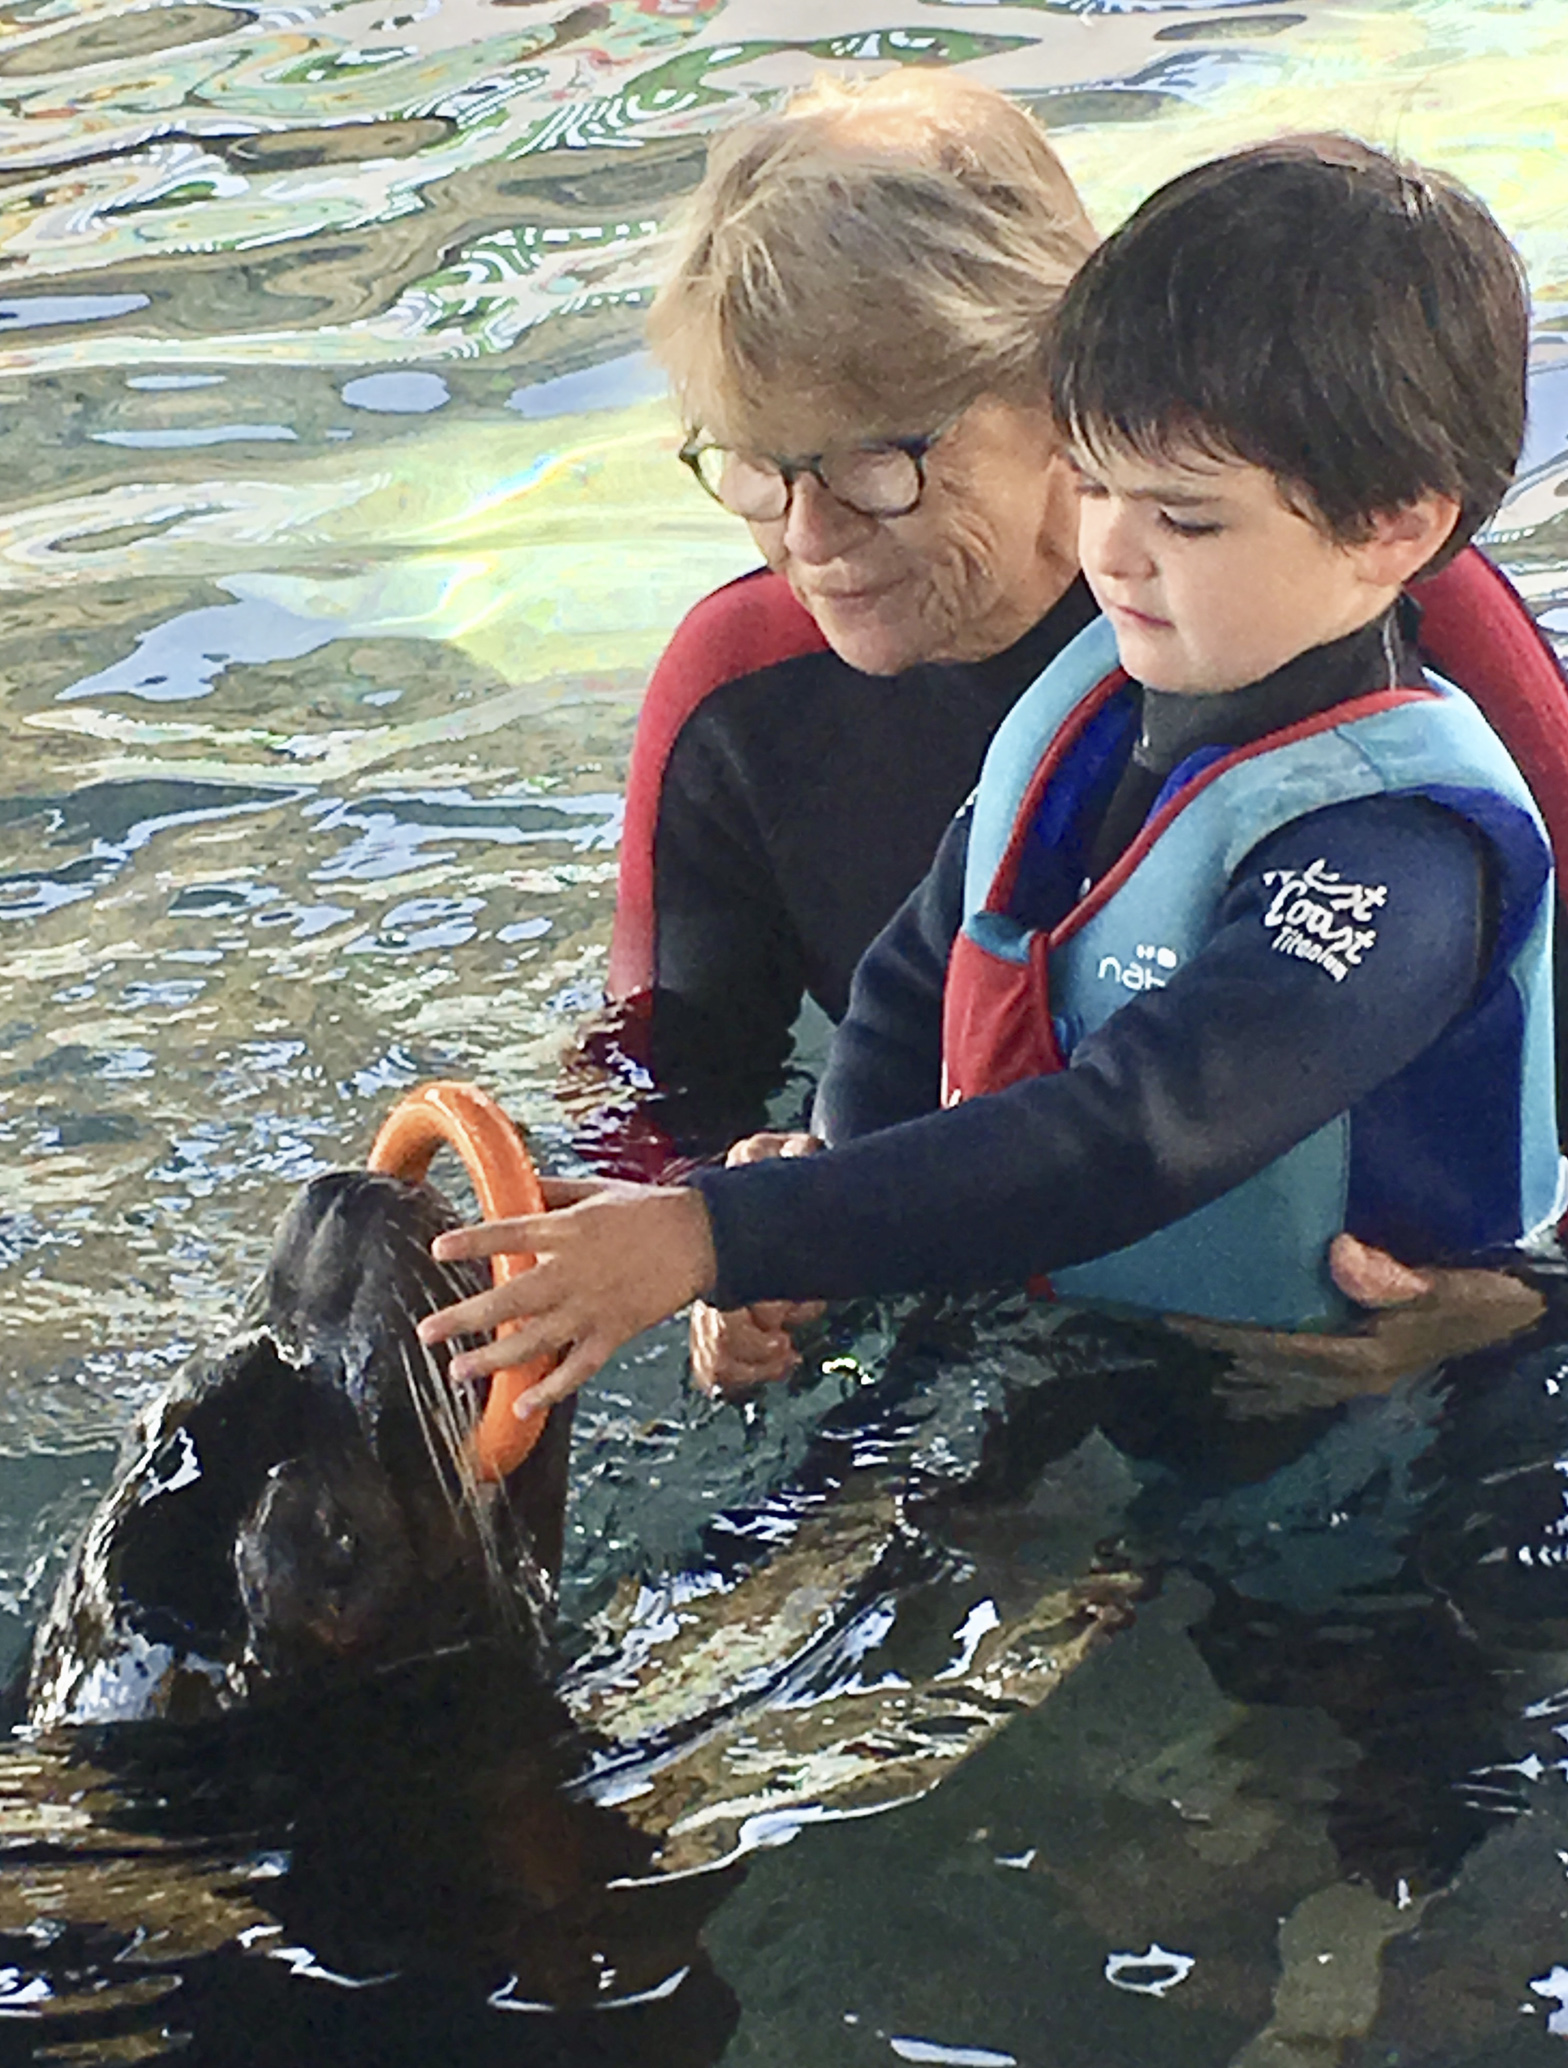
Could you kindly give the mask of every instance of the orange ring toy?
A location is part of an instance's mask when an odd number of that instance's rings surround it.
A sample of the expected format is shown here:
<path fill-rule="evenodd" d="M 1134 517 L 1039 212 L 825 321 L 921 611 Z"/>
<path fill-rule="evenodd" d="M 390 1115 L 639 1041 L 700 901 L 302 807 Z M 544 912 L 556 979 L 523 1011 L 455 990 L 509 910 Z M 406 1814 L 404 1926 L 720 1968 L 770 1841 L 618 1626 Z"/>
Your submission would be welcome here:
<path fill-rule="evenodd" d="M 500 1106 L 476 1085 L 439 1080 L 419 1085 L 400 1102 L 380 1129 L 366 1161 L 370 1171 L 422 1183 L 437 1150 L 445 1144 L 458 1151 L 473 1181 L 483 1218 L 490 1221 L 546 1211 L 539 1182 L 523 1138 Z M 493 1374 L 485 1410 L 473 1435 L 473 1458 L 478 1477 L 492 1482 L 506 1478 L 530 1452 L 543 1429 L 547 1409 L 516 1415 L 513 1403 L 554 1368 L 555 1356 L 549 1354 L 522 1365 L 505 1367 Z M 498 1287 L 534 1265 L 533 1254 L 498 1254 L 491 1259 L 493 1281 Z M 521 1323 L 502 1322 L 496 1335 L 514 1331 Z"/>

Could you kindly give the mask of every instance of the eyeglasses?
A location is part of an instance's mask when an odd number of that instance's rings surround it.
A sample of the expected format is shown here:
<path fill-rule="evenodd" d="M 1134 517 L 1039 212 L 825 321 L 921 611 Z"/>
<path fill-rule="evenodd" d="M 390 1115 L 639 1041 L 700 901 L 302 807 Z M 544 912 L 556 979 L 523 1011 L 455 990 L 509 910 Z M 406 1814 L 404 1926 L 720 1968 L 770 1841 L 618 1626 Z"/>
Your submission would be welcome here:
<path fill-rule="evenodd" d="M 931 448 L 958 420 L 957 414 L 929 434 L 847 447 L 792 459 L 753 454 L 692 438 L 678 454 L 705 490 L 725 508 L 749 521 L 773 522 L 787 515 L 797 477 L 809 473 L 833 498 L 855 513 L 879 520 L 907 515 L 919 505 L 925 489 L 925 459 Z"/>

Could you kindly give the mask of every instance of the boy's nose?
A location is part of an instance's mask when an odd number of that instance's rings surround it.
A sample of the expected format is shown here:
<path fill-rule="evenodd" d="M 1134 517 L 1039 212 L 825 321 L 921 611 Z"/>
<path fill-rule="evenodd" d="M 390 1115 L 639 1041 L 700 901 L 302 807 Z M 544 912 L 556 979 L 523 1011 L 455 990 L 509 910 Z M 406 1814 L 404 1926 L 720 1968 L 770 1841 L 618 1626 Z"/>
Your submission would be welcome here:
<path fill-rule="evenodd" d="M 813 474 L 802 472 L 794 481 L 790 505 L 784 521 L 784 543 L 791 557 L 809 565 L 830 561 L 866 538 L 876 527 L 877 520 L 856 512 L 837 499 Z"/>
<path fill-rule="evenodd" d="M 1139 506 L 1112 497 L 1087 500 L 1081 505 L 1079 549 L 1085 572 L 1115 581 L 1145 578 L 1155 570 L 1148 537 L 1148 512 Z"/>

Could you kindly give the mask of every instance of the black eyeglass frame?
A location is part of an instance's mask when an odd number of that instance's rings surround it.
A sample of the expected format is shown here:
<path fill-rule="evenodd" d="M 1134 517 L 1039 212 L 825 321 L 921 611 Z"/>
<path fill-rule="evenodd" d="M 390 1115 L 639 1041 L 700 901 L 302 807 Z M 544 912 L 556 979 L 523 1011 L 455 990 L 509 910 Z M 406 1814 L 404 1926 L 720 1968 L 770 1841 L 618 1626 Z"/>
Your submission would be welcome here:
<path fill-rule="evenodd" d="M 853 454 L 901 453 L 913 463 L 917 483 L 912 499 L 897 508 L 868 510 L 837 493 L 822 472 L 824 462 L 836 456 L 831 450 L 793 458 L 770 455 L 747 455 L 694 434 L 679 450 L 678 456 L 708 496 L 733 515 L 739 515 L 708 482 L 701 470 L 702 455 L 708 452 L 734 453 L 779 474 L 784 490 L 784 501 L 776 517 L 748 520 L 758 522 L 779 522 L 788 516 L 795 483 L 800 474 L 810 474 L 829 496 L 857 514 L 880 521 L 911 514 L 921 503 L 927 486 L 925 461 L 932 447 L 954 427 L 967 408 L 966 404 L 929 433 L 910 437 L 869 441 L 862 445 L 837 448 L 838 452 Z"/>

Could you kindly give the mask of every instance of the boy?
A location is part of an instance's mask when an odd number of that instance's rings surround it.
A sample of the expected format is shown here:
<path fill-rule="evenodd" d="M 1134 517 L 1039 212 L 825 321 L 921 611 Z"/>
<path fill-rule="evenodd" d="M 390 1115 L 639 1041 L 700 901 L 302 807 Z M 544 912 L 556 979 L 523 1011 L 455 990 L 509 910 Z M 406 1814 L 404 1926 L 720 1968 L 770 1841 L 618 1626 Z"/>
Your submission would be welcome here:
<path fill-rule="evenodd" d="M 1527 789 L 1470 704 L 1420 675 L 1404 585 L 1459 551 L 1504 493 L 1522 438 L 1527 306 L 1518 262 L 1493 220 L 1465 191 L 1343 138 L 1283 140 L 1200 168 L 1163 189 L 1090 259 L 1067 294 L 1054 338 L 1053 400 L 1080 470 L 1083 567 L 1103 611 L 1009 716 L 928 877 L 864 958 L 817 1102 L 830 1149 L 697 1174 L 687 1189 L 560 1183 L 546 1189 L 559 1214 L 441 1237 L 441 1256 L 536 1250 L 539 1268 L 425 1323 L 430 1341 L 523 1315 L 519 1333 L 454 1361 L 460 1378 L 569 1345 L 533 1404 L 564 1397 L 630 1336 L 700 1293 L 718 1304 L 1052 1280 L 1070 1294 L 1288 1327 L 1334 1320 L 1326 1250 L 1345 1231 L 1416 1261 L 1518 1239 L 1552 1212 L 1558 1176 L 1550 1058 L 1550 853 Z"/>

